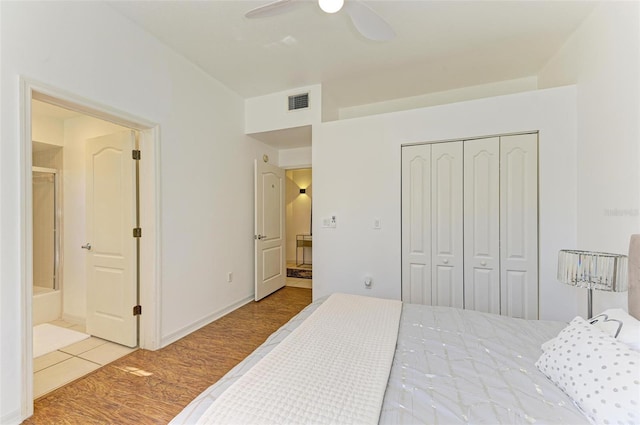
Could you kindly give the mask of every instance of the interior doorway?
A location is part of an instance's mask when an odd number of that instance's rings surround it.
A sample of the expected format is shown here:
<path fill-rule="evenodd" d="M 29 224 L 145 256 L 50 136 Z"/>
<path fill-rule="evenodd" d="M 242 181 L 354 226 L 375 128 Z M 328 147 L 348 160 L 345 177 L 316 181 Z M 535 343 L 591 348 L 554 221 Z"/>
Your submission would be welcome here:
<path fill-rule="evenodd" d="M 160 172 L 157 156 L 159 142 L 157 125 L 145 120 L 39 84 L 22 80 L 22 103 L 21 198 L 23 212 L 21 250 L 24 256 L 21 284 L 22 292 L 23 366 L 21 372 L 24 391 L 22 395 L 23 417 L 33 414 L 33 399 L 65 383 L 34 383 L 34 374 L 65 362 L 63 370 L 72 371 L 69 382 L 139 347 L 153 350 L 159 348 L 158 308 L 160 301 L 157 279 L 159 267 L 159 201 L 157 181 Z M 86 241 L 87 187 L 115 196 L 106 203 L 113 204 L 125 181 L 132 186 L 126 195 L 132 222 L 124 222 L 122 235 L 133 236 L 131 262 L 142 265 L 131 270 L 130 300 L 121 310 L 123 316 L 135 316 L 129 342 L 111 343 L 105 335 L 100 338 L 81 338 L 72 349 L 58 347 L 34 361 L 34 355 L 42 354 L 42 346 L 33 339 L 42 333 L 35 325 L 48 325 L 67 336 L 87 332 L 87 267 L 86 254 L 92 245 Z M 124 132 L 128 141 L 122 149 L 115 145 L 104 146 L 100 152 L 105 153 L 102 162 L 91 159 L 99 169 L 94 175 L 93 184 L 87 184 L 87 153 L 92 151 L 85 148 L 89 140 Z M 143 151 L 145 161 L 135 161 L 130 170 L 117 179 L 105 174 L 102 183 L 96 183 L 97 176 L 107 169 L 117 170 L 118 157 L 139 160 Z M 59 309 L 46 313 L 56 317 L 44 317 L 38 311 L 37 299 L 42 292 L 56 294 L 57 298 L 39 301 Z M 46 194 L 46 185 L 51 180 L 55 189 L 52 194 Z M 43 230 L 54 234 L 44 238 L 37 236 Z M 113 242 L 112 234 L 103 233 L 103 239 Z M 36 271 L 38 267 L 53 269 L 51 273 Z M 43 210 L 53 203 L 54 214 Z M 138 237 L 141 233 L 140 228 L 145 229 L 145 238 Z M 46 291 L 38 290 L 34 285 L 46 287 Z M 141 316 L 141 305 L 145 305 L 145 315 Z M 35 196 L 42 197 L 46 202 L 36 201 Z M 51 247 L 40 250 L 40 243 Z"/>
<path fill-rule="evenodd" d="M 130 153 L 138 132 L 91 116 L 37 100 L 32 99 L 32 145 L 33 289 L 34 399 L 132 351 L 137 345 L 137 323 L 129 311 L 120 311 L 125 304 L 137 305 L 137 257 L 130 227 L 134 227 L 137 207 L 133 201 L 138 184 L 133 177 L 135 168 Z M 91 273 L 97 269 L 106 273 Z M 95 261 L 100 267 L 91 267 Z"/>
<path fill-rule="evenodd" d="M 303 168 L 301 169 L 290 169 L 286 171 L 286 232 L 287 286 L 307 288 L 312 288 L 313 263 L 312 258 L 313 243 L 312 224 L 313 219 L 312 212 L 312 168 Z"/>

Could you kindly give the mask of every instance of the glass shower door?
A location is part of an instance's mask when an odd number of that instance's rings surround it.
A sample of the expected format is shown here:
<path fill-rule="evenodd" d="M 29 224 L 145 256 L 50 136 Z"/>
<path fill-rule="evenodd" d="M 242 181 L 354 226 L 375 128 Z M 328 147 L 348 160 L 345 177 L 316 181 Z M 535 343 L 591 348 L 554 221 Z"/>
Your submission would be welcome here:
<path fill-rule="evenodd" d="M 37 167 L 33 167 L 32 174 L 33 190 L 33 272 L 34 294 L 58 289 L 59 248 L 58 185 L 57 170 Z"/>

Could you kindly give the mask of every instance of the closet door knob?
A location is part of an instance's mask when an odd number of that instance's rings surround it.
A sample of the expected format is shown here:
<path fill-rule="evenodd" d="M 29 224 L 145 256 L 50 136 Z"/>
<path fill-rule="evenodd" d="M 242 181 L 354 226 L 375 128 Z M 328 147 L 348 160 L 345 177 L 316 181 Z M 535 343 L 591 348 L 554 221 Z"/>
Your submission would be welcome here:
<path fill-rule="evenodd" d="M 448 264 L 449 260 L 445 258 L 444 260 L 443 258 L 443 262 L 444 264 Z"/>
<path fill-rule="evenodd" d="M 92 248 L 91 244 L 89 243 L 86 244 L 81 246 L 82 249 L 86 249 L 90 251 Z"/>
<path fill-rule="evenodd" d="M 481 261 L 481 266 L 486 266 L 487 262 L 486 264 L 486 261 Z"/>

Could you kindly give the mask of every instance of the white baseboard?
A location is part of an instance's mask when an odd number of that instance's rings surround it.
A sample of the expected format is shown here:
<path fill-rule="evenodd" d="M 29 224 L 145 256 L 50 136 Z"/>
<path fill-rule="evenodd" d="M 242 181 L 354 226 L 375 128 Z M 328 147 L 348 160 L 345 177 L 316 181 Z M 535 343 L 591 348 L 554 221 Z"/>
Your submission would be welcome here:
<path fill-rule="evenodd" d="M 161 344 L 160 348 L 163 348 L 172 343 L 207 325 L 246 304 L 254 300 L 254 296 L 252 295 L 234 303 L 229 306 L 210 314 L 199 320 L 168 335 L 161 338 Z"/>
<path fill-rule="evenodd" d="M 21 418 L 21 414 L 20 410 L 14 410 L 14 411 L 4 415 L 0 417 L 0 422 L 1 424 L 12 425 L 16 424 L 14 425 L 20 424 L 23 420 L 24 419 L 26 420 L 27 418 Z"/>
<path fill-rule="evenodd" d="M 86 326 L 86 318 L 84 317 L 76 316 L 64 313 L 63 312 L 62 319 L 65 321 L 74 325 L 77 325 Z"/>

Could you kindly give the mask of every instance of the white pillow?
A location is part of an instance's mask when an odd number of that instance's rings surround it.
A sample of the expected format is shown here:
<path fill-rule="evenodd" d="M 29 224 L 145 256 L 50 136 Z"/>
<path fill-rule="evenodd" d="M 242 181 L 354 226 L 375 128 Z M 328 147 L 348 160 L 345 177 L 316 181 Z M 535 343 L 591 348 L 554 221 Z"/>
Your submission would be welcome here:
<path fill-rule="evenodd" d="M 626 344 L 632 349 L 636 351 L 640 351 L 640 321 L 631 316 L 622 309 L 609 309 L 589 319 L 589 323 L 618 340 Z M 541 350 L 546 351 L 552 346 L 556 339 L 555 337 L 541 344 Z"/>
<path fill-rule="evenodd" d="M 563 329 L 536 362 L 536 367 L 569 396 L 591 422 L 599 424 L 628 423 L 640 423 L 640 352 L 632 350 L 625 344 L 618 341 L 580 317 L 575 317 L 567 327 Z"/>
<path fill-rule="evenodd" d="M 541 345 L 541 348 L 543 352 L 545 352 L 551 348 L 556 341 L 557 340 L 557 336 L 556 336 L 545 342 Z"/>
<path fill-rule="evenodd" d="M 628 345 L 636 351 L 640 351 L 640 321 L 631 316 L 622 309 L 609 309 L 592 318 L 588 322 L 620 341 Z"/>

